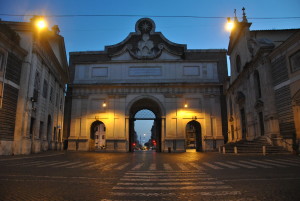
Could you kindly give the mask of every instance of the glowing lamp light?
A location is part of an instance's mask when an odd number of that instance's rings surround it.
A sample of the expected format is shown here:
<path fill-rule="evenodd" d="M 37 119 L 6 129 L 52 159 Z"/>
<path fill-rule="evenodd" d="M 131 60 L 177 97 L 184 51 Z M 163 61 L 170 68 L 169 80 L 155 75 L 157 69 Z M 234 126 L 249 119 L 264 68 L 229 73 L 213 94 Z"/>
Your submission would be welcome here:
<path fill-rule="evenodd" d="M 106 107 L 107 106 L 106 102 L 103 102 L 102 107 Z"/>
<path fill-rule="evenodd" d="M 231 21 L 231 20 L 228 16 L 227 20 L 226 29 L 228 31 L 232 31 L 233 30 L 235 25 L 233 21 Z"/>
<path fill-rule="evenodd" d="M 47 26 L 47 22 L 42 18 L 38 19 L 37 18 L 36 25 L 39 30 L 42 30 L 46 28 Z"/>

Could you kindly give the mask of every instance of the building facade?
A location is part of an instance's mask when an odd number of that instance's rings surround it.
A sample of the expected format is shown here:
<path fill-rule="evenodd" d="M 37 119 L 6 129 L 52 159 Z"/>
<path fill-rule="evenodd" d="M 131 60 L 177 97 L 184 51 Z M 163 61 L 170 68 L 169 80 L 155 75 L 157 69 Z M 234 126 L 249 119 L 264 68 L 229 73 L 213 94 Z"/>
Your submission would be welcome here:
<path fill-rule="evenodd" d="M 226 86 L 226 98 L 228 114 L 228 141 L 233 142 L 241 140 L 253 140 L 259 137 L 264 136 L 270 143 L 279 145 L 291 150 L 294 144 L 299 142 L 300 135 L 299 124 L 299 81 L 300 77 L 299 64 L 299 37 L 300 29 L 276 30 L 261 30 L 253 31 L 249 29 L 251 25 L 247 20 L 245 13 L 243 11 L 243 19 L 240 23 L 235 17 L 235 27 L 231 32 L 228 50 L 228 55 L 230 56 L 231 74 Z"/>
<path fill-rule="evenodd" d="M 68 133 L 68 150 L 95 150 L 95 127 L 101 125 L 105 128 L 105 150 L 122 152 L 133 151 L 134 137 L 134 124 L 136 113 L 144 109 L 150 110 L 155 114 L 154 121 L 156 137 L 156 147 L 158 151 L 168 151 L 181 152 L 187 150 L 187 139 L 191 141 L 187 135 L 187 127 L 195 127 L 192 138 L 198 140 L 192 146 L 198 150 L 211 150 L 224 143 L 223 132 L 227 133 L 226 114 L 226 107 L 221 108 L 221 104 L 226 105 L 223 95 L 223 83 L 226 79 L 227 75 L 226 50 L 188 50 L 185 45 L 169 42 L 160 32 L 155 32 L 155 24 L 150 18 L 142 18 L 136 23 L 135 32 L 129 34 L 125 40 L 115 45 L 105 47 L 105 51 L 83 52 L 70 52 L 70 72 L 71 82 L 68 88 L 66 108 L 66 125 L 70 124 L 69 128 L 64 127 Z"/>
<path fill-rule="evenodd" d="M 0 21 L 0 102 L 0 155 L 21 154 L 35 153 L 51 149 L 62 149 L 62 135 L 64 111 L 64 95 L 65 85 L 68 79 L 68 68 L 63 37 L 58 34 L 59 30 L 57 26 L 52 27 L 52 31 L 47 30 L 37 30 L 35 24 L 37 19 L 36 17 L 30 22 L 16 22 Z"/>

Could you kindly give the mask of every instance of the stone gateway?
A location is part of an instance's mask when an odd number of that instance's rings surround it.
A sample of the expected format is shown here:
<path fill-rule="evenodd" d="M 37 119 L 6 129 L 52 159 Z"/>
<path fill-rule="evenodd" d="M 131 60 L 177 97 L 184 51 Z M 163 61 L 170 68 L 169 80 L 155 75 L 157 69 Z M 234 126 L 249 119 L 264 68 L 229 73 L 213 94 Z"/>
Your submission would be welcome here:
<path fill-rule="evenodd" d="M 66 119 L 70 126 L 65 128 L 68 132 L 68 150 L 92 150 L 100 148 L 109 151 L 127 152 L 133 150 L 134 135 L 135 131 L 134 124 L 136 113 L 145 109 L 150 110 L 155 115 L 153 119 L 158 151 L 184 152 L 193 143 L 197 151 L 206 151 L 211 150 L 224 144 L 224 139 L 227 135 L 226 112 L 225 98 L 223 96 L 223 84 L 227 76 L 226 50 L 204 49 L 188 50 L 186 45 L 178 44 L 169 41 L 159 32 L 155 32 L 155 24 L 151 19 L 143 18 L 137 21 L 134 32 L 129 34 L 125 40 L 115 45 L 105 47 L 105 51 L 70 52 L 70 63 L 71 83 L 68 87 L 68 91 L 66 99 Z M 187 134 L 193 130 L 193 134 Z"/>

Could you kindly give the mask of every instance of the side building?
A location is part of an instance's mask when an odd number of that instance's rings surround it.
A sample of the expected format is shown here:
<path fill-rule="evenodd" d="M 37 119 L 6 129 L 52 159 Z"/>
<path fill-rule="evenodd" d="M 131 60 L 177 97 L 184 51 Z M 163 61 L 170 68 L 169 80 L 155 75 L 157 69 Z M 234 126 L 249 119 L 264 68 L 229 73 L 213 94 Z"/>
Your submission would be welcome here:
<path fill-rule="evenodd" d="M 299 144 L 300 134 L 300 115 L 299 111 L 300 83 L 300 29 L 270 30 L 250 30 L 251 23 L 248 22 L 245 13 L 243 13 L 243 20 L 240 22 L 235 18 L 235 28 L 231 31 L 228 53 L 230 57 L 231 71 L 231 76 L 226 87 L 226 92 L 228 115 L 228 142 L 235 142 L 241 140 L 252 140 L 262 137 L 274 145 L 279 145 L 291 150 Z"/>
<path fill-rule="evenodd" d="M 64 97 L 65 85 L 68 80 L 68 68 L 63 37 L 58 34 L 60 30 L 55 25 L 50 32 L 48 29 L 42 30 L 38 30 L 36 24 L 38 17 L 34 17 L 30 22 L 20 22 L 0 21 L 0 155 L 23 154 L 35 153 L 51 149 L 62 149 L 62 135 L 64 111 Z"/>
<path fill-rule="evenodd" d="M 66 114 L 66 125 L 70 124 L 70 128 L 65 128 L 68 132 L 68 150 L 93 150 L 97 148 L 98 134 L 97 126 L 104 124 L 105 136 L 101 135 L 105 140 L 105 151 L 133 151 L 135 142 L 134 131 L 134 121 L 140 119 L 136 115 L 140 110 L 149 110 L 155 115 L 144 118 L 154 120 L 152 131 L 156 133 L 155 138 L 157 151 L 162 151 L 182 152 L 191 147 L 201 151 L 212 150 L 224 143 L 224 133 L 227 135 L 226 108 L 220 106 L 226 102 L 223 96 L 223 83 L 227 76 L 226 50 L 213 49 L 203 50 L 188 50 L 185 45 L 173 43 L 168 40 L 159 32 L 155 32 L 155 24 L 150 18 L 143 18 L 137 21 L 134 32 L 129 34 L 125 40 L 115 45 L 105 47 L 105 51 L 83 52 L 70 52 L 70 74 L 71 82 L 68 87 Z"/>

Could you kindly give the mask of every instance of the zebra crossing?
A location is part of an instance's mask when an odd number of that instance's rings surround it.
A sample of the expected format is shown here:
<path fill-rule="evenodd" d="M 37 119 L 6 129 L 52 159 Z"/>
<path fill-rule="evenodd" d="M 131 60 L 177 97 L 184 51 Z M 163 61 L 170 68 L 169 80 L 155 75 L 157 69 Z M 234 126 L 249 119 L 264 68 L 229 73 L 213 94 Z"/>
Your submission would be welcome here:
<path fill-rule="evenodd" d="M 132 164 L 128 162 L 118 162 L 110 163 L 104 162 L 82 161 L 49 161 L 45 160 L 29 161 L 17 162 L 19 163 L 4 162 L 0 163 L 1 166 L 6 166 L 13 167 L 11 166 L 26 167 L 49 168 L 60 168 L 75 169 L 80 168 L 84 170 L 98 169 L 103 171 L 120 170 L 140 170 L 157 171 L 161 170 L 168 171 L 181 171 L 212 170 L 235 169 L 246 168 L 244 169 L 266 168 L 279 168 L 300 167 L 300 159 L 294 159 L 280 158 L 278 159 L 272 159 L 252 160 L 254 159 L 231 161 L 230 160 L 207 162 L 200 162 L 178 163 L 165 163 L 159 164 L 153 163 L 138 163 Z"/>
<path fill-rule="evenodd" d="M 181 196 L 184 200 L 195 198 L 199 196 L 207 196 L 201 199 L 222 198 L 222 196 L 234 196 L 235 199 L 242 194 L 241 192 L 236 190 L 231 186 L 217 179 L 202 171 L 189 171 L 185 170 L 179 171 L 155 171 L 151 170 L 145 171 L 130 170 L 124 174 L 124 175 L 112 189 L 110 193 L 110 199 L 123 200 L 129 200 L 141 198 L 154 199 L 167 199 L 171 197 L 180 200 Z"/>

